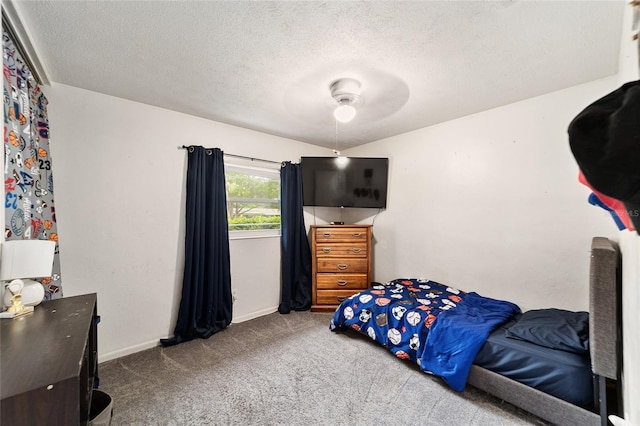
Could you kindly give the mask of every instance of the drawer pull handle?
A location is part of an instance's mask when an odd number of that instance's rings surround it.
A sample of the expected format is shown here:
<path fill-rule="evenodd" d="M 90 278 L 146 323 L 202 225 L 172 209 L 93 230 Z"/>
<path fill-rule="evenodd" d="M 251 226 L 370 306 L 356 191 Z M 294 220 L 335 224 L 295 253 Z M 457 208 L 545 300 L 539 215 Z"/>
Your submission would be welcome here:
<path fill-rule="evenodd" d="M 324 248 L 321 250 L 325 253 L 329 253 L 331 252 L 331 248 Z"/>
<path fill-rule="evenodd" d="M 347 296 L 337 296 L 337 300 L 340 302 L 342 302 L 347 299 Z"/>
<path fill-rule="evenodd" d="M 361 249 L 359 248 L 352 248 L 352 252 L 356 253 L 360 253 L 361 251 Z"/>
<path fill-rule="evenodd" d="M 328 232 L 324 232 L 323 235 L 325 237 L 329 237 L 332 235 Z"/>
<path fill-rule="evenodd" d="M 354 232 L 352 235 L 355 237 L 360 237 L 363 235 L 359 232 Z"/>
<path fill-rule="evenodd" d="M 347 264 L 337 264 L 337 268 L 341 270 L 345 270 L 347 269 L 349 265 Z"/>
<path fill-rule="evenodd" d="M 343 286 L 347 285 L 347 281 L 345 280 L 338 280 L 336 285 Z"/>

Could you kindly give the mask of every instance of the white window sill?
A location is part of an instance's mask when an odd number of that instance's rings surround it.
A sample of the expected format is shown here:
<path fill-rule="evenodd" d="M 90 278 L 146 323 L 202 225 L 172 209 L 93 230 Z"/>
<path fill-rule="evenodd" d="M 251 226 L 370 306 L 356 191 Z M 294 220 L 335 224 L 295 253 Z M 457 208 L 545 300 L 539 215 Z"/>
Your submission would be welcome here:
<path fill-rule="evenodd" d="M 255 231 L 229 231 L 229 239 L 232 240 L 250 239 L 267 238 L 280 238 L 281 235 L 280 230 L 274 231 L 257 230 Z"/>

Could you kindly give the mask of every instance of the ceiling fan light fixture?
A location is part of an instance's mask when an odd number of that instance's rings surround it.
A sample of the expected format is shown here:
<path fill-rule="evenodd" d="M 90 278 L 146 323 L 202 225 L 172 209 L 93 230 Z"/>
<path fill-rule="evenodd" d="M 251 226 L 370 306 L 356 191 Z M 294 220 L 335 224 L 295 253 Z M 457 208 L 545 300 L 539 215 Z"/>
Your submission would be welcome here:
<path fill-rule="evenodd" d="M 331 95 L 338 104 L 333 113 L 336 120 L 342 123 L 350 122 L 356 115 L 357 111 L 355 106 L 360 104 L 360 98 L 359 94 L 360 90 L 360 82 L 354 79 L 348 78 L 342 78 L 331 83 L 330 88 Z"/>
<path fill-rule="evenodd" d="M 349 104 L 341 104 L 335 109 L 333 113 L 336 120 L 342 123 L 346 123 L 352 121 L 355 116 L 357 112 L 356 108 Z"/>

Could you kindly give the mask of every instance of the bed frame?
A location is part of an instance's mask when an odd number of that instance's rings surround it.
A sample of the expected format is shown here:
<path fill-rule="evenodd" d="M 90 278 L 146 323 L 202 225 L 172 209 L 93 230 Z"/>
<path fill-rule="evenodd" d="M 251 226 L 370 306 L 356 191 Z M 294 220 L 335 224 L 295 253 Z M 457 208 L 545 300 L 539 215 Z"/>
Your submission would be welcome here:
<path fill-rule="evenodd" d="M 594 383 L 595 407 L 599 407 L 599 414 L 592 412 L 480 367 L 473 365 L 468 378 L 468 384 L 485 391 L 556 425 L 608 425 L 608 415 L 607 384 L 614 380 L 620 383 L 621 352 L 620 318 L 621 304 L 618 296 L 621 292 L 621 259 L 619 249 L 616 243 L 602 237 L 594 237 L 591 244 L 589 322 L 590 352 Z"/>

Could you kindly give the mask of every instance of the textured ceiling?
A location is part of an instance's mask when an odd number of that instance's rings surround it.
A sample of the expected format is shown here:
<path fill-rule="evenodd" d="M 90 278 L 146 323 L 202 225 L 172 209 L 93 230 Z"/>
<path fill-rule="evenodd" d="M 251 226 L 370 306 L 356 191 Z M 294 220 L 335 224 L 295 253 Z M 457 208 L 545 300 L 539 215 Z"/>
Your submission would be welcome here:
<path fill-rule="evenodd" d="M 336 78 L 351 77 L 362 81 L 362 104 L 353 122 L 338 126 L 339 147 L 343 149 L 601 78 L 617 73 L 624 1 L 613 1 L 403 2 L 363 2 L 341 1 L 324 2 L 102 1 L 16 1 L 12 2 L 49 77 L 53 81 L 322 146 L 335 147 L 336 134 L 329 85 Z"/>

